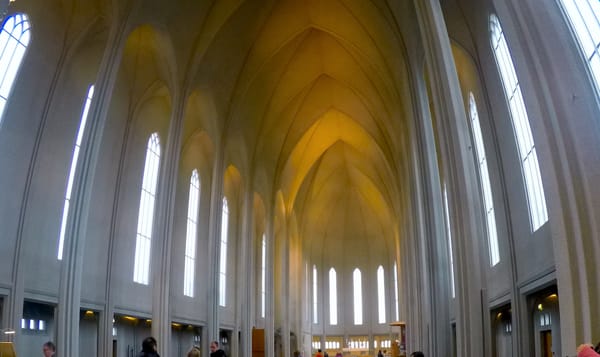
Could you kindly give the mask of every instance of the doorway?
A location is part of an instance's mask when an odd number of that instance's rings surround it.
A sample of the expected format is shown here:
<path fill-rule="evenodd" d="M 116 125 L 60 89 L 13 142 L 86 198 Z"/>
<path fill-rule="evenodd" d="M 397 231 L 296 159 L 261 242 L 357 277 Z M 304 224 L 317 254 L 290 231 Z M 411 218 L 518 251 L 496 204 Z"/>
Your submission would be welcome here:
<path fill-rule="evenodd" d="M 492 335 L 492 353 L 493 357 L 508 357 L 512 356 L 513 343 L 512 342 L 512 316 L 511 305 L 508 304 L 491 311 Z"/>

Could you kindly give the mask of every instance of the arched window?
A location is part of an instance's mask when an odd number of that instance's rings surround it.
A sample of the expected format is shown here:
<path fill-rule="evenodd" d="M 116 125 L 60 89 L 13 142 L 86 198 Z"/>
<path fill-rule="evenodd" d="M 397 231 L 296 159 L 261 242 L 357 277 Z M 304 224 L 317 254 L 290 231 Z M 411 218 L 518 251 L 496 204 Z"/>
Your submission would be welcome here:
<path fill-rule="evenodd" d="M 384 268 L 380 265 L 377 270 L 377 291 L 378 297 L 377 295 L 378 301 L 378 321 L 381 325 L 386 322 L 385 294 L 385 290 L 384 281 L 385 280 L 384 273 Z"/>
<path fill-rule="evenodd" d="M 531 229 L 533 233 L 548 220 L 548 216 L 545 197 L 538 160 L 537 154 L 524 101 L 514 66 L 504 34 L 498 19 L 495 15 L 491 15 L 490 19 L 491 39 L 493 51 L 503 84 L 504 90 L 509 106 L 512 124 L 517 143 L 519 155 L 521 160 L 521 165 L 527 196 Z"/>
<path fill-rule="evenodd" d="M 194 297 L 195 258 L 196 254 L 197 226 L 199 210 L 200 186 L 198 171 L 194 168 L 190 180 L 188 204 L 186 243 L 184 257 L 184 296 Z"/>
<path fill-rule="evenodd" d="M 219 306 L 226 306 L 226 286 L 227 256 L 228 234 L 228 224 L 229 212 L 227 198 L 223 196 L 222 205 L 222 217 L 221 236 L 220 249 L 219 272 Z"/>
<path fill-rule="evenodd" d="M 330 325 L 337 325 L 337 278 L 335 269 L 331 268 L 329 271 L 329 303 L 330 321 Z"/>
<path fill-rule="evenodd" d="M 494 207 L 493 202 L 493 198 L 490 181 L 484 144 L 479 119 L 477 108 L 473 94 L 469 92 L 469 110 L 471 122 L 471 129 L 474 141 L 475 150 L 477 158 L 479 178 L 482 189 L 482 202 L 485 210 L 488 241 L 491 266 L 494 266 L 500 262 L 499 250 Z"/>
<path fill-rule="evenodd" d="M 140 202 L 138 221 L 134 267 L 134 282 L 147 285 L 149 280 L 150 258 L 150 254 L 153 223 L 153 218 L 160 159 L 160 145 L 158 133 L 153 133 L 150 137 L 148 142 L 146 156 Z"/>
<path fill-rule="evenodd" d="M 455 298 L 455 286 L 454 267 L 453 260 L 452 239 L 450 222 L 449 207 L 448 202 L 446 185 L 444 183 L 443 189 L 443 193 L 445 218 L 447 237 L 447 241 L 449 252 L 450 273 L 450 277 L 451 281 L 450 280 L 452 298 Z"/>
<path fill-rule="evenodd" d="M 89 109 L 93 96 L 95 86 L 91 85 L 88 90 L 87 97 L 84 106 L 77 135 L 75 141 L 71 165 L 67 181 L 61 226 L 59 238 L 57 258 L 62 261 L 63 254 L 64 242 L 69 214 L 70 201 L 73 185 L 74 177 L 77 166 L 82 140 L 85 130 Z"/>
<path fill-rule="evenodd" d="M 353 272 L 353 291 L 354 313 L 354 325 L 362 325 L 363 321 L 363 317 L 362 294 L 362 280 L 360 271 L 357 267 Z"/>
<path fill-rule="evenodd" d="M 317 289 L 318 285 L 317 276 L 317 269 L 316 265 L 313 265 L 313 323 L 316 324 L 318 323 L 318 298 Z"/>
<path fill-rule="evenodd" d="M 566 14 L 582 51 L 582 53 L 591 71 L 596 87 L 600 89 L 600 57 L 599 53 L 600 39 L 600 2 L 596 0 L 561 0 L 562 6 Z"/>
<path fill-rule="evenodd" d="M 395 316 L 395 321 L 399 321 L 399 309 L 398 288 L 398 281 L 397 266 L 396 262 L 394 262 L 393 269 L 394 286 Z"/>
<path fill-rule="evenodd" d="M 266 314 L 266 238 L 265 234 L 262 235 L 261 252 L 261 317 L 265 318 Z"/>
<path fill-rule="evenodd" d="M 16 14 L 7 18 L 2 28 L 0 35 L 0 123 L 1 123 L 5 106 L 24 55 L 30 39 L 30 25 L 26 14 Z"/>

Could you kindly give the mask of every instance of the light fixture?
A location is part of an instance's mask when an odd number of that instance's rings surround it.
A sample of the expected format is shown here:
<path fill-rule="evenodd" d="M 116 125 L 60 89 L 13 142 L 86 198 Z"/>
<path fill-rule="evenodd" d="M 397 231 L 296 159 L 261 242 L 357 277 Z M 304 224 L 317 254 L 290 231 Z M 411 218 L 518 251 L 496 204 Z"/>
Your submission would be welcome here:
<path fill-rule="evenodd" d="M 13 329 L 9 328 L 4 328 L 6 329 L 0 329 L 0 332 L 4 333 L 6 335 L 11 335 L 16 333 L 17 332 Z"/>

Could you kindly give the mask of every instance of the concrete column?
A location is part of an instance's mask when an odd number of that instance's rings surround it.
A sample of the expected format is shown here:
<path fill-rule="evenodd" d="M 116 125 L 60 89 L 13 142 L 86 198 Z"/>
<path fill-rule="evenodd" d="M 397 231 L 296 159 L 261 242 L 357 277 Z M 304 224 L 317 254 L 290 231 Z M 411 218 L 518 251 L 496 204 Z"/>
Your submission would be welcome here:
<path fill-rule="evenodd" d="M 254 218 L 253 206 L 254 198 L 251 181 L 249 182 L 245 191 L 242 206 L 242 225 L 240 255 L 238 259 L 237 280 L 238 278 L 238 299 L 237 304 L 240 308 L 236 315 L 236 326 L 240 326 L 241 332 L 241 341 L 237 341 L 239 345 L 237 350 L 240 357 L 248 356 L 252 356 L 252 311 L 253 303 L 256 299 L 253 293 L 253 277 L 256 270 L 254 265 L 255 247 L 254 243 L 257 239 L 254 236 Z"/>
<path fill-rule="evenodd" d="M 467 120 L 452 51 L 439 0 L 414 0 L 424 50 L 433 105 L 436 119 L 436 128 L 441 162 L 443 166 L 444 180 L 447 184 L 452 236 L 454 237 L 456 270 L 458 310 L 456 314 L 459 334 L 457 343 L 459 355 L 485 355 L 482 326 L 484 322 L 481 306 L 486 310 L 486 302 L 481 299 L 481 271 L 479 259 L 480 251 L 478 244 L 479 237 L 485 237 L 477 179 L 467 124 Z M 451 331 L 449 317 L 450 294 L 449 263 L 448 249 L 445 234 L 438 232 L 426 246 L 430 264 L 427 271 L 430 287 L 431 317 L 431 355 L 449 355 Z M 437 187 L 430 187 L 435 193 L 434 204 L 439 207 L 443 204 L 439 194 L 440 182 Z"/>
<path fill-rule="evenodd" d="M 97 162 L 102 143 L 102 138 L 108 110 L 121 58 L 125 31 L 126 21 L 122 21 L 111 28 L 108 39 L 106 50 L 102 59 L 94 89 L 94 96 L 88 114 L 88 123 L 83 138 L 83 144 L 78 166 L 75 173 L 74 186 L 71 198 L 72 214 L 68 221 L 64 244 L 64 250 L 60 280 L 56 327 L 57 335 L 57 347 L 63 355 L 74 356 L 79 354 L 79 328 L 82 270 L 89 209 L 91 205 L 91 195 L 94 183 Z M 99 338 L 99 355 L 107 354 L 112 343 L 112 310 L 108 309 L 101 314 L 103 323 L 100 329 Z"/>
<path fill-rule="evenodd" d="M 156 233 L 154 239 L 152 253 L 152 260 L 157 268 L 153 272 L 152 334 L 157 339 L 159 354 L 164 355 L 169 355 L 171 351 L 170 347 L 171 339 L 170 287 L 171 265 L 171 254 L 176 193 L 183 131 L 185 99 L 176 94 L 172 99 L 175 104 L 172 110 L 172 116 L 170 121 L 169 130 L 164 157 L 161 161 L 161 169 L 159 179 L 159 193 L 157 207 L 158 216 L 155 222 L 154 230 Z"/>
<path fill-rule="evenodd" d="M 207 305 L 209 310 L 207 316 L 208 339 L 205 347 L 208 351 L 210 342 L 214 340 L 219 340 L 219 309 L 218 302 L 219 280 L 219 261 L 220 263 L 219 245 L 221 228 L 222 212 L 223 176 L 223 150 L 222 145 L 218 145 L 219 149 L 216 151 L 215 164 L 213 173 L 211 193 L 211 205 L 209 223 L 208 252 L 210 252 L 209 257 L 209 280 L 208 301 Z"/>

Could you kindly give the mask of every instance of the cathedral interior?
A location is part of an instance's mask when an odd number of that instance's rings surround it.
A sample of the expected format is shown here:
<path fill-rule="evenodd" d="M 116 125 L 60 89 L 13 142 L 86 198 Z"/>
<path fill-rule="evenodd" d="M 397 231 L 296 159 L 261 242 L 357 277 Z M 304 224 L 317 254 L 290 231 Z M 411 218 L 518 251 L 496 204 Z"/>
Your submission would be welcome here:
<path fill-rule="evenodd" d="M 143 338 L 155 336 L 160 356 L 185 356 L 194 344 L 208 357 L 210 341 L 217 341 L 229 357 L 312 356 L 320 348 L 331 356 L 407 356 L 421 350 L 427 357 L 480 356 L 574 357 L 577 344 L 600 340 L 600 138 L 600 1 L 584 0 L 1 0 L 0 82 L 0 341 L 13 346 L 18 356 L 37 356 L 46 340 L 55 342 L 57 356 L 138 356 Z"/>

